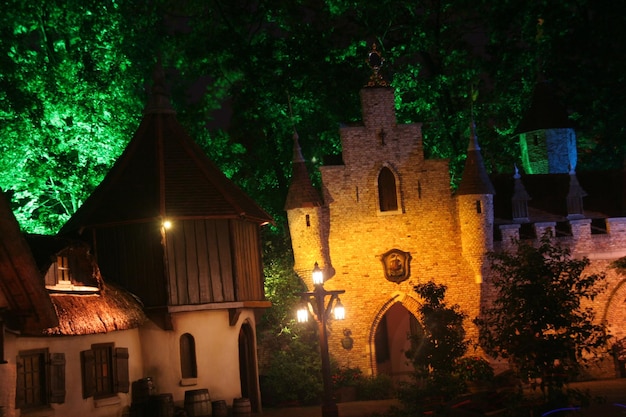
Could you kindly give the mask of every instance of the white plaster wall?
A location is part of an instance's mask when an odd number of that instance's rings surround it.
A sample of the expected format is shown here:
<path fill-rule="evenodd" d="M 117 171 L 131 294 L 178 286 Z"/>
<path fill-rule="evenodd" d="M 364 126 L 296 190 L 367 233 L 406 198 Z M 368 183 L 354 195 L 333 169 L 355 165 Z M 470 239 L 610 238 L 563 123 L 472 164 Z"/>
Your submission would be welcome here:
<path fill-rule="evenodd" d="M 137 329 L 103 334 L 76 336 L 42 337 L 18 337 L 10 332 L 6 332 L 5 359 L 9 362 L 0 366 L 10 370 L 5 372 L 13 377 L 10 387 L 3 386 L 8 382 L 6 377 L 1 380 L 2 384 L 0 391 L 11 388 L 13 393 L 10 399 L 11 403 L 8 416 L 24 416 L 35 415 L 39 417 L 49 416 L 64 417 L 80 416 L 101 417 L 120 417 L 131 401 L 131 393 L 118 393 L 116 398 L 96 402 L 92 397 L 83 400 L 80 352 L 84 350 L 89 350 L 92 344 L 103 343 L 114 343 L 116 347 L 123 347 L 128 348 L 129 356 L 129 377 L 131 381 L 141 378 L 143 374 L 139 333 Z M 16 358 L 19 351 L 48 348 L 49 353 L 65 353 L 65 377 L 66 395 L 64 404 L 52 404 L 48 410 L 38 410 L 36 414 L 24 413 L 14 409 L 15 405 L 15 374 Z"/>
<path fill-rule="evenodd" d="M 229 315 L 227 310 L 206 310 L 202 311 L 179 312 L 172 315 L 173 330 L 165 332 L 150 322 L 141 329 L 141 334 L 145 374 L 140 377 L 152 377 L 158 393 L 172 393 L 175 404 L 180 406 L 184 404 L 185 390 L 208 389 L 211 401 L 224 400 L 230 405 L 234 399 L 241 396 L 239 369 L 239 354 L 238 339 L 241 326 L 247 319 L 254 330 L 255 326 L 254 313 L 250 310 L 244 310 L 233 327 L 229 325 Z M 183 385 L 180 364 L 180 336 L 186 333 L 191 334 L 195 340 L 196 355 L 198 375 L 194 385 Z"/>

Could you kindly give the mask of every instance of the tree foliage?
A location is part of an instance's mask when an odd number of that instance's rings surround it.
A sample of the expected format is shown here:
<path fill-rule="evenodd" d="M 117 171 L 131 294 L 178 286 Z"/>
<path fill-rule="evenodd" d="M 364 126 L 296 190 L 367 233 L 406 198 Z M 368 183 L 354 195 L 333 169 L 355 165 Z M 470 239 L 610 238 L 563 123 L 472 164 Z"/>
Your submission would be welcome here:
<path fill-rule="evenodd" d="M 463 325 L 466 315 L 460 311 L 460 307 L 456 304 L 449 306 L 444 300 L 447 287 L 442 284 L 438 284 L 431 282 L 419 284 L 414 287 L 414 291 L 422 297 L 423 301 L 418 310 L 420 321 L 423 327 L 423 334 L 418 336 L 414 337 L 412 349 L 406 353 L 418 371 L 428 373 L 451 373 L 455 365 L 455 361 L 466 353 L 468 346 L 468 342 L 465 338 L 465 330 Z"/>
<path fill-rule="evenodd" d="M 495 358 L 504 358 L 508 360 L 517 374 L 523 379 L 542 377 L 548 388 L 560 389 L 567 378 L 574 376 L 584 362 L 599 350 L 606 347 L 607 336 L 602 325 L 596 321 L 593 309 L 585 305 L 585 301 L 594 299 L 603 289 L 604 274 L 584 274 L 590 260 L 572 258 L 570 250 L 556 244 L 548 232 L 542 236 L 538 245 L 520 241 L 514 251 L 495 252 L 489 254 L 494 275 L 493 284 L 496 290 L 496 297 L 491 306 L 484 308 L 480 317 L 475 320 L 480 330 L 480 345 Z"/>
<path fill-rule="evenodd" d="M 463 324 L 466 317 L 457 304 L 449 305 L 444 301 L 447 286 L 430 281 L 414 286 L 414 291 L 423 299 L 417 311 L 422 333 L 411 335 L 411 347 L 405 354 L 414 366 L 413 380 L 400 383 L 398 395 L 402 408 L 389 415 L 422 415 L 427 412 L 436 415 L 447 415 L 450 411 L 446 403 L 464 391 L 464 382 L 456 370 L 457 361 L 467 352 L 468 342 L 465 338 L 466 333 Z M 434 400 L 438 404 L 431 404 Z"/>
<path fill-rule="evenodd" d="M 626 61 L 614 58 L 624 55 L 623 5 L 605 1 L 576 0 L 523 2 L 519 0 L 486 1 L 387 0 L 355 2 L 347 0 L 227 0 L 174 2 L 170 0 L 44 1 L 5 0 L 0 31 L 1 63 L 3 70 L 0 76 L 0 187 L 12 192 L 14 208 L 23 227 L 31 231 L 55 231 L 97 185 L 136 129 L 146 97 L 145 90 L 158 55 L 162 56 L 178 118 L 191 135 L 226 173 L 283 224 L 283 205 L 291 172 L 291 136 L 295 127 L 315 182 L 320 182 L 315 169 L 329 155 L 340 155 L 337 126 L 361 119 L 358 92 L 370 75 L 364 58 L 375 41 L 385 57 L 382 73 L 396 90 L 398 122 L 423 122 L 425 150 L 430 157 L 450 158 L 453 183 L 457 182 L 462 169 L 471 118 L 475 119 L 484 159 L 490 170 L 510 171 L 519 154 L 514 133 L 540 72 L 553 80 L 559 96 L 576 122 L 581 158 L 579 168 L 620 167 L 626 146 L 620 112 L 612 110 L 625 107 L 626 94 L 618 94 Z"/>

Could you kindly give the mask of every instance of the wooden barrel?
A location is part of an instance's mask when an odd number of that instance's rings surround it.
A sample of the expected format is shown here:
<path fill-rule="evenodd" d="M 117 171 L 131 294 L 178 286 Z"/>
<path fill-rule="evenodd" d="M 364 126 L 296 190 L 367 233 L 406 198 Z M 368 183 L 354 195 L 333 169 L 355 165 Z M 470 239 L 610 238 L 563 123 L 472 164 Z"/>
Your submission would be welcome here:
<path fill-rule="evenodd" d="M 166 393 L 164 394 L 150 395 L 145 415 L 152 417 L 174 417 L 175 407 L 174 408 L 173 395 L 170 393 Z"/>
<path fill-rule="evenodd" d="M 136 405 L 142 405 L 147 403 L 151 395 L 155 394 L 153 380 L 149 377 L 132 382 L 132 403 Z"/>
<path fill-rule="evenodd" d="M 197 389 L 195 390 L 191 390 L 185 391 L 184 408 L 188 417 L 207 417 L 211 416 L 211 404 L 208 389 Z"/>
<path fill-rule="evenodd" d="M 251 413 L 251 406 L 250 402 L 248 398 L 235 398 L 233 402 L 232 413 L 232 417 L 250 417 Z"/>
<path fill-rule="evenodd" d="M 212 404 L 212 417 L 228 417 L 228 410 L 226 402 L 223 400 L 219 400 L 217 401 L 213 401 Z"/>

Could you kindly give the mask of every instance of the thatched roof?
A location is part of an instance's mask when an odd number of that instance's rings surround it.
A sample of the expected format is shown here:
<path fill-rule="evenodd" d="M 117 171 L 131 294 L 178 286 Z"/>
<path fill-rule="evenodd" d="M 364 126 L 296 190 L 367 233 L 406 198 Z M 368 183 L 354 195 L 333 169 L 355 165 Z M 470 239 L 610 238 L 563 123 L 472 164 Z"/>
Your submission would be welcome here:
<path fill-rule="evenodd" d="M 59 325 L 44 330 L 42 335 L 81 335 L 112 332 L 118 330 L 126 330 L 139 327 L 146 319 L 141 304 L 132 294 L 110 284 L 105 283 L 100 293 L 89 294 L 54 293 L 49 295 L 59 318 Z"/>

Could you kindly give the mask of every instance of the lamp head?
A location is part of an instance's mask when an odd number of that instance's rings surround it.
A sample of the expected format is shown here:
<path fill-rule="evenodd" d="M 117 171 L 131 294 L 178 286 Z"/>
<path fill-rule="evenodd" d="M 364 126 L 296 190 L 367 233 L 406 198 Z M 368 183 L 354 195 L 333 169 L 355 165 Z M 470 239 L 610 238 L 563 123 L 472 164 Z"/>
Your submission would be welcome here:
<path fill-rule="evenodd" d="M 309 311 L 307 303 L 303 300 L 300 304 L 297 311 L 297 321 L 300 323 L 304 323 L 308 322 Z"/>
<path fill-rule="evenodd" d="M 314 267 L 312 272 L 312 276 L 313 284 L 315 285 L 319 285 L 323 284 L 324 280 L 324 277 L 322 269 L 319 266 L 317 262 L 315 262 Z"/>
<path fill-rule="evenodd" d="M 333 310 L 335 320 L 344 320 L 345 318 L 345 309 L 341 302 L 339 298 L 337 298 L 337 300 Z"/>

